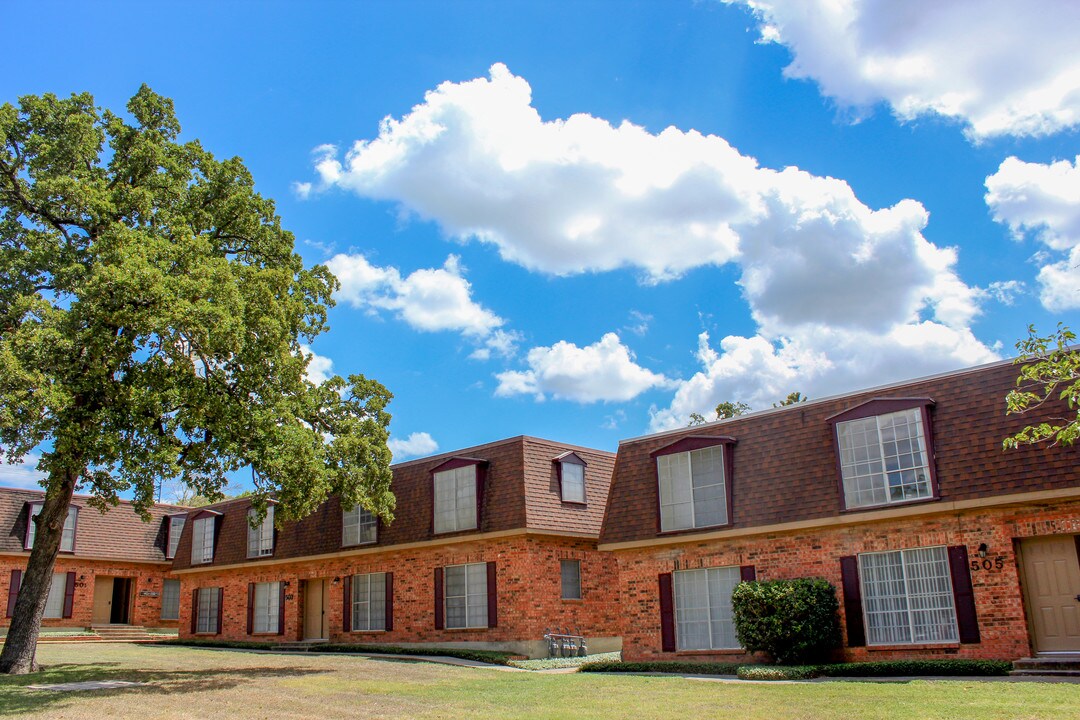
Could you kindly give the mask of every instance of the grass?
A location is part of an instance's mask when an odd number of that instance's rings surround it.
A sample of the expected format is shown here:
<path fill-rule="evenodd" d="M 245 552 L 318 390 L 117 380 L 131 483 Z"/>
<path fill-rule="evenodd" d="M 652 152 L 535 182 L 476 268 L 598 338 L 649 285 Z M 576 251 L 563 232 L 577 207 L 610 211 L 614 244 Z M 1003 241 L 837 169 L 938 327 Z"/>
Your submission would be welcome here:
<path fill-rule="evenodd" d="M 342 656 L 281 655 L 168 646 L 109 645 L 41 645 L 37 658 L 47 669 L 34 676 L 0 677 L 0 717 L 65 718 L 103 720 L 110 718 L 317 718 L 331 720 L 350 718 L 574 718 L 578 720 L 629 718 L 677 719 L 730 716 L 745 720 L 810 720 L 821 718 L 1000 720 L 1074 720 L 1080 703 L 1080 685 L 967 681 L 916 681 L 905 683 L 822 682 L 793 684 L 713 683 L 673 677 L 527 673 Z M 26 685 L 93 679 L 125 680 L 149 683 L 143 687 L 117 690 L 58 693 L 28 690 Z"/>

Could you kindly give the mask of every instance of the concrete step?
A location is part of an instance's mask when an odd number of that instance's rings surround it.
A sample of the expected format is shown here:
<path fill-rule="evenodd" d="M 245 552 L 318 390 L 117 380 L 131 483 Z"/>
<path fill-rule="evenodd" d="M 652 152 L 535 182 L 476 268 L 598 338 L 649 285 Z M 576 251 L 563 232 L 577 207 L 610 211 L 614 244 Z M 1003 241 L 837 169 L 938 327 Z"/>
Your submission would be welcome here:
<path fill-rule="evenodd" d="M 1010 674 L 1020 676 L 1033 676 L 1037 675 L 1067 677 L 1080 677 L 1080 654 L 1065 654 L 1061 655 L 1050 655 L 1019 659 L 1013 663 L 1014 669 Z"/>

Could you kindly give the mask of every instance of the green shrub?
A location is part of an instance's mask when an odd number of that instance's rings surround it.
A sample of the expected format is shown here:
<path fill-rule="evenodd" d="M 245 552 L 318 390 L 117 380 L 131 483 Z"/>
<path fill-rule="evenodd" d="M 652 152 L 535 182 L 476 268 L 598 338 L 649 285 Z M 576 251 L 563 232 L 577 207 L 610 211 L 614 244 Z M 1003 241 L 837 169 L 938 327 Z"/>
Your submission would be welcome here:
<path fill-rule="evenodd" d="M 693 675 L 736 675 L 739 665 L 735 663 L 689 662 L 626 662 L 611 661 L 607 662 L 591 662 L 584 664 L 580 667 L 580 672 L 617 672 L 640 673 L 669 673 Z"/>
<path fill-rule="evenodd" d="M 764 680 L 768 681 L 779 680 L 799 680 L 817 677 L 819 673 L 819 666 L 810 665 L 804 666 L 749 665 L 745 665 L 738 668 L 737 677 L 746 680 Z"/>
<path fill-rule="evenodd" d="M 818 675 L 830 677 L 890 677 L 913 676 L 995 676 L 1008 675 L 1012 668 L 1011 661 L 990 660 L 939 659 L 941 660 L 902 660 L 830 664 L 818 666 Z"/>
<path fill-rule="evenodd" d="M 834 587 L 824 579 L 816 578 L 760 582 L 754 581 L 739 583 L 732 594 L 735 627 L 739 642 L 748 652 L 764 651 L 777 663 L 798 665 L 816 662 L 827 659 L 831 651 L 840 645 L 838 605 Z"/>
<path fill-rule="evenodd" d="M 667 673 L 693 675 L 732 675 L 749 680 L 797 680 L 821 677 L 990 676 L 1006 675 L 1013 669 L 1010 661 L 944 659 L 940 660 L 906 660 L 787 666 L 697 662 L 592 662 L 581 666 L 580 671 L 591 672 Z"/>

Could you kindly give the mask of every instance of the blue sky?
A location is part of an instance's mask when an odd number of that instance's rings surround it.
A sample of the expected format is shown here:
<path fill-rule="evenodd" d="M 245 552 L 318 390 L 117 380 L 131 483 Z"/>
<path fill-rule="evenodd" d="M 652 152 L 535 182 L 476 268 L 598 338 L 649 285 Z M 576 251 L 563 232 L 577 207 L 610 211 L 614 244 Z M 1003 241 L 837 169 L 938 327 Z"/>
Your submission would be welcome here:
<path fill-rule="evenodd" d="M 174 100 L 185 133 L 218 155 L 243 157 L 263 194 L 273 198 L 306 263 L 328 263 L 344 283 L 327 333 L 314 342 L 312 372 L 365 373 L 391 388 L 396 458 L 458 448 L 523 433 L 611 450 L 623 438 L 680 425 L 724 400 L 741 400 L 760 410 L 796 389 L 813 398 L 1006 357 L 1029 325 L 1080 324 L 1080 45 L 1080 9 L 1068 2 L 861 2 L 737 2 L 667 2 L 5 3 L 7 27 L 30 27 L 50 17 L 49 42 L 38 33 L 9 33 L 0 99 L 10 103 L 22 94 L 91 92 L 100 105 L 119 110 L 142 82 Z M 0 469 L 2 484 L 32 483 L 32 467 Z"/>

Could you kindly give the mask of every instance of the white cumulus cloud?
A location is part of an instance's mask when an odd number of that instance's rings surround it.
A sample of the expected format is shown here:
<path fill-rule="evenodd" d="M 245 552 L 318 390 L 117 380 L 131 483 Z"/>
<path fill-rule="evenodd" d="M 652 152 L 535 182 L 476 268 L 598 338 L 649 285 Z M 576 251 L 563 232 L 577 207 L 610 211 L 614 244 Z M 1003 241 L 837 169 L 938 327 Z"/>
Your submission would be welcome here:
<path fill-rule="evenodd" d="M 1018 240 L 1031 236 L 1047 248 L 1035 257 L 1042 264 L 1037 278 L 1040 287 L 1040 300 L 1049 311 L 1058 312 L 1080 308 L 1080 156 L 1073 162 L 1063 160 L 1047 164 L 1026 162 L 1010 156 L 1000 166 L 997 172 L 986 179 L 987 194 L 985 198 L 995 220 L 1007 225 Z"/>
<path fill-rule="evenodd" d="M 526 360 L 529 369 L 522 371 L 510 371 L 498 374 L 497 396 L 529 394 L 541 401 L 548 396 L 584 403 L 627 401 L 652 388 L 670 387 L 672 383 L 668 379 L 637 364 L 632 352 L 621 341 L 616 333 L 607 333 L 596 343 L 583 347 L 562 340 L 549 347 L 535 347 L 529 350 Z"/>
<path fill-rule="evenodd" d="M 29 454 L 24 457 L 22 463 L 16 464 L 0 463 L 0 487 L 11 487 L 23 489 L 41 489 L 39 482 L 47 476 L 36 468 L 41 457 L 35 454 Z"/>
<path fill-rule="evenodd" d="M 412 457 L 416 457 L 431 454 L 438 450 L 438 444 L 428 432 L 413 432 L 405 439 L 391 438 L 387 444 L 397 461 Z"/>
<path fill-rule="evenodd" d="M 960 121 L 974 140 L 999 135 L 1045 135 L 1078 125 L 1080 117 L 1080 3 L 1070 0 L 732 0 L 722 1 L 749 7 L 759 21 L 762 41 L 783 43 L 794 57 L 785 70 L 787 77 L 814 80 L 825 95 L 844 105 L 865 111 L 878 102 L 887 102 L 898 117 L 906 121 L 930 113 Z"/>

